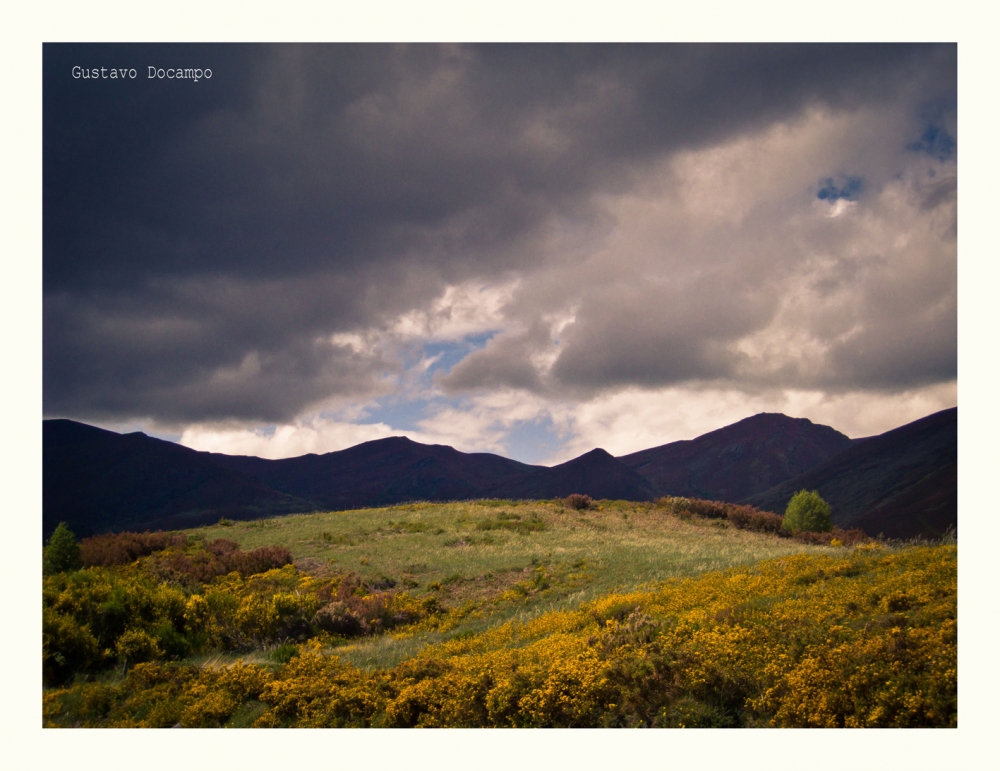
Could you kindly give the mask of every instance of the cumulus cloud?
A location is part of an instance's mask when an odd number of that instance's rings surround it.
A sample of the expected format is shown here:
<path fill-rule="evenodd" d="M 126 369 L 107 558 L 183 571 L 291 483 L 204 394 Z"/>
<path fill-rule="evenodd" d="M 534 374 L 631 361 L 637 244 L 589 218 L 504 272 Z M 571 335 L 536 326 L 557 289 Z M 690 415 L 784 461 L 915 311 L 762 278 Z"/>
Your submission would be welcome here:
<path fill-rule="evenodd" d="M 595 398 L 583 403 L 554 408 L 552 418 L 566 440 L 558 450 L 544 460 L 546 465 L 563 462 L 599 446 L 616 455 L 623 455 L 675 441 L 691 439 L 761 412 L 777 412 L 831 426 L 853 438 L 877 435 L 958 403 L 956 383 L 952 382 L 897 392 L 856 392 L 834 395 L 821 391 L 770 389 L 749 392 L 745 389 L 717 387 L 694 388 L 676 387 L 654 390 L 627 389 Z"/>
<path fill-rule="evenodd" d="M 340 444 L 402 428 L 387 417 L 386 400 L 409 401 L 420 413 L 405 432 L 471 449 L 505 450 L 517 425 L 544 420 L 568 447 L 626 442 L 587 428 L 599 405 L 672 394 L 723 420 L 698 393 L 730 394 L 734 415 L 754 405 L 798 403 L 758 394 L 808 393 L 888 407 L 890 396 L 952 388 L 957 370 L 955 47 L 918 45 L 368 46 L 51 46 L 44 54 L 44 407 L 46 415 L 112 423 L 143 421 L 181 433 L 190 446 L 259 448 L 266 456 Z M 145 60 L 152 55 L 196 58 L 217 73 L 196 92 L 173 86 L 121 88 L 71 81 L 68 63 Z M 346 403 L 376 405 L 370 415 L 327 417 Z"/>
<path fill-rule="evenodd" d="M 200 451 L 220 453 L 230 455 L 246 455 L 272 459 L 295 457 L 311 453 L 320 454 L 342 450 L 361 443 L 398 435 L 398 431 L 383 423 L 361 424 L 321 418 L 315 416 L 310 419 L 302 420 L 273 427 L 269 430 L 256 430 L 245 428 L 225 428 L 196 425 L 185 430 L 178 440 L 180 444 Z"/>
<path fill-rule="evenodd" d="M 561 393 L 591 394 L 614 388 L 722 381 L 733 385 L 835 389 L 905 388 L 953 379 L 957 367 L 956 216 L 954 159 L 932 162 L 905 149 L 906 123 L 898 119 L 899 108 L 892 106 L 846 114 L 817 111 L 725 145 L 669 157 L 628 193 L 601 201 L 618 225 L 579 262 L 541 268 L 510 305 L 521 324 L 540 323 L 539 309 L 574 306 L 573 321 L 561 330 L 559 346 L 534 379 L 524 365 L 538 359 L 544 333 L 511 335 L 472 355 L 441 383 L 452 390 L 488 385 L 507 372 L 506 384 Z M 844 167 L 852 163 L 866 170 L 865 183 L 850 175 L 834 195 L 827 180 L 816 186 L 814 169 Z"/>

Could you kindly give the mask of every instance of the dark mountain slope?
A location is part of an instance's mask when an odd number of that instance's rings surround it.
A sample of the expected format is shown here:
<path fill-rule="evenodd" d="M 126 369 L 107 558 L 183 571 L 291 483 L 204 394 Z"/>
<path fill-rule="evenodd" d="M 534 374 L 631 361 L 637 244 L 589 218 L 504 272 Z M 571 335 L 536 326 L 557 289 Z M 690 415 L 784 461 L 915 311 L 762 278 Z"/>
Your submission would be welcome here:
<path fill-rule="evenodd" d="M 296 496 L 321 502 L 325 508 L 342 509 L 385 505 L 414 500 L 441 501 L 477 498 L 487 495 L 489 490 L 505 481 L 533 472 L 539 468 L 487 453 L 465 454 L 448 446 L 419 444 L 401 436 L 364 443 L 342 451 L 277 460 L 213 454 L 212 458 L 222 466 L 251 475 L 269 487 Z"/>
<path fill-rule="evenodd" d="M 490 490 L 490 497 L 513 499 L 547 499 L 567 496 L 574 493 L 582 493 L 597 499 L 652 500 L 654 496 L 646 480 L 602 449 L 598 448 L 567 462 L 550 468 L 537 467 L 521 477 L 503 482 Z"/>
<path fill-rule="evenodd" d="M 783 512 L 791 496 L 800 489 L 817 490 L 831 505 L 833 522 L 842 527 L 860 527 L 873 536 L 882 533 L 888 537 L 907 538 L 923 535 L 932 537 L 941 536 L 949 526 L 957 527 L 957 408 L 951 408 L 853 445 L 842 453 L 811 470 L 761 494 L 749 497 L 747 502 L 772 511 Z"/>
<path fill-rule="evenodd" d="M 125 528 L 185 527 L 218 520 L 222 515 L 242 519 L 315 509 L 316 505 L 270 489 L 241 472 L 220 467 L 206 454 L 138 433 L 123 435 L 67 420 L 43 421 L 43 532 L 47 537 L 61 521 L 66 521 L 78 537 Z"/>
<path fill-rule="evenodd" d="M 816 466 L 850 447 L 851 439 L 832 428 L 779 414 L 762 413 L 690 440 L 679 441 L 620 457 L 620 461 L 644 477 L 657 495 L 672 495 L 735 502 L 766 490 Z"/>
<path fill-rule="evenodd" d="M 956 413 L 952 409 L 884 435 L 854 442 L 828 427 L 780 415 L 761 414 L 690 441 L 669 444 L 616 459 L 599 449 L 553 468 L 528 465 L 487 453 L 466 454 L 446 446 L 421 444 L 397 437 L 366 443 L 338 452 L 279 460 L 198 452 L 139 433 L 123 435 L 67 420 L 43 421 L 44 527 L 46 535 L 63 519 L 81 536 L 110 530 L 184 527 L 217 520 L 221 516 L 242 519 L 304 511 L 388 505 L 413 500 L 442 501 L 481 498 L 553 498 L 581 492 L 596 498 L 648 500 L 665 493 L 739 502 L 746 498 L 757 505 L 781 512 L 792 493 L 801 488 L 817 489 L 833 504 L 836 523 L 903 537 L 914 531 L 936 533 L 955 520 Z M 816 466 L 816 474 L 797 472 Z"/>
<path fill-rule="evenodd" d="M 43 421 L 44 531 L 47 536 L 60 521 L 67 521 L 78 536 L 123 529 L 179 528 L 216 521 L 222 516 L 239 519 L 325 509 L 343 509 L 387 505 L 414 500 L 441 501 L 494 497 L 513 498 L 553 498 L 581 491 L 596 498 L 652 499 L 652 493 L 643 478 L 600 449 L 553 468 L 528 465 L 487 453 L 465 454 L 447 446 L 425 445 L 400 437 L 369 442 L 338 452 L 278 460 L 200 452 L 138 433 L 123 435 L 67 420 Z"/>

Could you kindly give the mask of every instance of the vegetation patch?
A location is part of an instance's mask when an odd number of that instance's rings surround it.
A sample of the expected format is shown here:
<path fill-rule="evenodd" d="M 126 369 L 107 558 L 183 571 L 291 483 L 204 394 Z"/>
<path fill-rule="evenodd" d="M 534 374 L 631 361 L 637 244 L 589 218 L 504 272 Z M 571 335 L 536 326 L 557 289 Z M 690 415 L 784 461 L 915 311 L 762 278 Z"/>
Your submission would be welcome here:
<path fill-rule="evenodd" d="M 573 611 L 552 611 L 525 622 L 512 621 L 477 633 L 453 632 L 416 655 L 388 668 L 360 669 L 325 651 L 320 640 L 309 642 L 277 667 L 238 663 L 215 669 L 165 662 L 138 663 L 117 683 L 83 682 L 45 692 L 44 718 L 47 725 L 130 726 L 218 726 L 251 721 L 253 726 L 688 726 L 904 727 L 957 725 L 956 547 L 938 546 L 897 550 L 858 548 L 843 556 L 799 555 L 676 582 L 656 590 L 604 596 Z"/>
<path fill-rule="evenodd" d="M 716 508 L 675 500 L 657 505 L 599 501 L 583 515 L 561 502 L 469 502 L 302 515 L 172 533 L 106 535 L 80 543 L 81 561 L 43 578 L 43 721 L 47 726 L 933 726 L 956 725 L 956 546 L 897 545 L 849 539 L 843 530 L 795 535 L 773 525 L 778 515 L 723 503 Z"/>

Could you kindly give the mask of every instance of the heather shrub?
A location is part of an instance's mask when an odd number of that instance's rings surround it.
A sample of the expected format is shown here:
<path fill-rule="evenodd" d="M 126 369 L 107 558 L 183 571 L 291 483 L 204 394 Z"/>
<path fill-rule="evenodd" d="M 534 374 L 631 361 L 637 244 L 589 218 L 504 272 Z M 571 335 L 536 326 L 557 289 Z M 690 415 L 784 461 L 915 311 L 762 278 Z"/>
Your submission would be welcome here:
<path fill-rule="evenodd" d="M 320 600 L 329 599 L 316 613 L 313 619 L 314 626 L 320 630 L 348 637 L 376 633 L 417 620 L 436 611 L 436 600 L 432 597 L 421 603 L 411 600 L 407 595 L 389 591 L 369 591 L 357 574 L 346 574 L 339 579 L 335 591 L 331 589 L 318 595 Z M 372 587 L 385 586 L 387 582 L 383 579 Z"/>
<path fill-rule="evenodd" d="M 210 582 L 217 577 L 236 572 L 244 577 L 269 571 L 292 563 L 292 554 L 286 547 L 270 546 L 260 547 L 248 552 L 241 550 L 235 541 L 228 539 L 218 539 L 205 543 L 203 549 L 185 552 L 169 551 L 154 557 L 151 570 L 157 577 L 191 586 Z"/>
<path fill-rule="evenodd" d="M 656 505 L 670 513 L 683 518 L 688 518 L 692 516 L 696 516 L 713 519 L 725 519 L 727 515 L 727 507 L 731 505 L 722 502 L 682 497 L 670 496 L 657 499 Z"/>
<path fill-rule="evenodd" d="M 800 490 L 791 498 L 786 509 L 783 526 L 787 530 L 794 532 L 804 531 L 813 532 L 826 532 L 831 531 L 830 508 L 827 502 L 815 491 Z"/>
<path fill-rule="evenodd" d="M 568 496 L 563 500 L 566 507 L 576 510 L 585 510 L 590 509 L 593 505 L 593 499 L 588 495 L 575 493 Z"/>
<path fill-rule="evenodd" d="M 65 522 L 61 522 L 54 531 L 43 553 L 43 574 L 48 575 L 80 569 L 83 565 L 80 554 L 80 547 L 74 535 Z"/>
<path fill-rule="evenodd" d="M 152 533 L 125 532 L 114 534 L 104 534 L 82 539 L 80 546 L 83 567 L 108 566 L 133 563 L 140 558 L 165 549 L 185 549 L 188 544 L 188 539 L 184 534 L 176 535 L 159 531 Z"/>
<path fill-rule="evenodd" d="M 350 608 L 342 601 L 333 601 L 322 607 L 314 616 L 314 624 L 320 630 L 343 636 L 354 636 L 362 634 L 367 626 L 364 619 L 354 609 Z"/>
<path fill-rule="evenodd" d="M 783 518 L 775 513 L 763 511 L 747 505 L 732 505 L 728 507 L 727 516 L 728 521 L 736 528 L 760 532 L 766 532 L 778 534 L 783 534 Z"/>

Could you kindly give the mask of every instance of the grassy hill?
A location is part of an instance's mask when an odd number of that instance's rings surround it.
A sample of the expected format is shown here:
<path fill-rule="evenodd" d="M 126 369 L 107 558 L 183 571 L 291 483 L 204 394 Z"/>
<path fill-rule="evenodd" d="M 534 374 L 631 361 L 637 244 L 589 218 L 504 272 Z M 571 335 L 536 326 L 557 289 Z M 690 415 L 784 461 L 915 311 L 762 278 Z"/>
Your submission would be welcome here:
<path fill-rule="evenodd" d="M 418 504 L 220 524 L 162 536 L 109 537 L 84 543 L 84 555 L 135 549 L 120 564 L 46 577 L 44 596 L 45 725 L 139 726 L 200 725 L 949 725 L 954 723 L 955 547 L 821 546 L 733 528 L 727 521 L 678 516 L 651 503 L 605 501 L 579 512 L 558 501 L 520 502 L 489 500 L 446 504 Z"/>
<path fill-rule="evenodd" d="M 720 521 L 695 518 L 684 520 L 663 514 L 654 504 L 602 500 L 594 510 L 576 511 L 559 502 L 507 501 L 477 501 L 440 504 L 417 503 L 385 508 L 288 516 L 251 522 L 235 522 L 187 531 L 207 539 L 230 538 L 246 550 L 273 545 L 289 547 L 298 568 L 319 575 L 345 571 L 358 574 L 367 585 L 394 581 L 419 596 L 433 594 L 444 607 L 454 610 L 472 604 L 446 633 L 459 634 L 542 609 L 573 607 L 611 591 L 631 591 L 658 582 L 796 553 L 831 553 L 829 548 L 738 530 Z M 337 652 L 357 663 L 388 664 L 443 635 L 433 630 L 402 642 L 394 638 L 363 639 Z M 527 581 L 529 585 L 513 599 L 508 590 Z"/>

